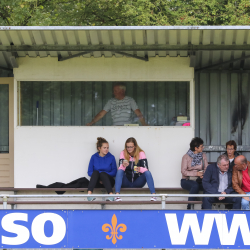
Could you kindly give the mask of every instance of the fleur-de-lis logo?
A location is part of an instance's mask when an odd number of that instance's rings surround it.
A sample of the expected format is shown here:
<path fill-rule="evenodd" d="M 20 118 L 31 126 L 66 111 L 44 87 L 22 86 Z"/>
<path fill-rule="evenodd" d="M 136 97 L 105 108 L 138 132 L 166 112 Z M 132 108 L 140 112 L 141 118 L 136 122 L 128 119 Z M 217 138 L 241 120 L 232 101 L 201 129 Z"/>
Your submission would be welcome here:
<path fill-rule="evenodd" d="M 117 227 L 117 218 L 115 214 L 112 217 L 111 221 L 112 227 L 111 225 L 107 223 L 102 226 L 102 230 L 105 232 L 109 232 L 109 230 L 111 231 L 111 235 L 107 235 L 106 238 L 106 239 L 110 240 L 112 237 L 112 243 L 115 244 L 116 244 L 118 238 L 120 241 L 123 237 L 122 235 L 118 235 L 118 229 L 121 232 L 125 232 L 127 230 L 127 226 L 124 224 L 119 224 Z"/>

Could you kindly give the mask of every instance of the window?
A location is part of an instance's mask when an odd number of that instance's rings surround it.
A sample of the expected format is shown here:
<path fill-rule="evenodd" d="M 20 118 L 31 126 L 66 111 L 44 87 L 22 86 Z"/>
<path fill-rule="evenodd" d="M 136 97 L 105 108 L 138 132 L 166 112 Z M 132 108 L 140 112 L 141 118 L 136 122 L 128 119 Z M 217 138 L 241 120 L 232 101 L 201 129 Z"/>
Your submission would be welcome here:
<path fill-rule="evenodd" d="M 0 84 L 0 153 L 9 153 L 9 85 L 7 84 Z"/>
<path fill-rule="evenodd" d="M 95 116 L 99 112 L 103 109 L 105 105 L 113 96 L 113 86 L 117 83 L 113 82 L 20 82 L 21 94 L 21 115 L 20 120 L 22 126 L 83 126 L 90 122 Z M 181 125 L 189 120 L 189 98 L 190 100 L 189 82 L 122 82 L 126 87 L 126 96 L 131 97 L 135 100 L 148 125 L 153 126 L 170 126 Z M 110 111 L 100 120 L 93 126 L 113 126 L 113 120 Z M 132 110 L 131 113 L 131 123 L 141 125 L 137 116 Z M 178 123 L 177 120 L 183 120 Z"/>

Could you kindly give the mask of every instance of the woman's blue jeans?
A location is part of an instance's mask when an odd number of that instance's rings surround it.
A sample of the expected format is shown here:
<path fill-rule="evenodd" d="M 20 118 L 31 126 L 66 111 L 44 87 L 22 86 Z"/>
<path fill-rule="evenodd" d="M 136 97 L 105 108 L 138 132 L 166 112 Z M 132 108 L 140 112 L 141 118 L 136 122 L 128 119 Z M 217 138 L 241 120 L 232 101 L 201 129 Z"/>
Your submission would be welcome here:
<path fill-rule="evenodd" d="M 189 191 L 189 194 L 197 194 L 200 192 L 198 191 L 203 191 L 203 188 L 202 183 L 199 183 L 195 181 L 191 180 L 181 179 L 181 187 L 184 189 Z M 188 201 L 195 201 L 196 199 L 196 197 L 188 197 Z M 188 203 L 188 209 L 192 208 L 191 207 L 190 203 L 189 205 Z"/>
<path fill-rule="evenodd" d="M 244 210 L 249 210 L 249 201 L 246 200 L 242 198 L 241 203 L 241 209 Z M 248 194 L 250 194 L 250 192 L 245 193 Z"/>
<path fill-rule="evenodd" d="M 117 173 L 115 181 L 115 187 L 116 193 L 120 193 L 121 186 L 123 188 L 141 188 L 147 183 L 151 193 L 155 193 L 154 183 L 152 175 L 150 171 L 147 171 L 140 175 L 134 182 L 130 182 L 127 178 L 124 171 L 120 169 L 120 170 L 117 171 Z"/>

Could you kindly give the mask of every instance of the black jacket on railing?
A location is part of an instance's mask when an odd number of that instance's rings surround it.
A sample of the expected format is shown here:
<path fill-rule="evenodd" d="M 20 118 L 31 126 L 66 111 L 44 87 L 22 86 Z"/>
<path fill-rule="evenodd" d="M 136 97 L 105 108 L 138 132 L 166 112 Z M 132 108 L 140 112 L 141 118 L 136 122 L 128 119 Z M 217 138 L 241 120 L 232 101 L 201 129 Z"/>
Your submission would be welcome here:
<path fill-rule="evenodd" d="M 203 188 L 205 193 L 212 194 L 220 194 L 220 192 L 218 192 L 219 184 L 219 169 L 216 162 L 212 164 L 210 164 L 207 168 L 203 178 L 202 181 Z M 234 190 L 232 187 L 232 170 L 229 166 L 228 175 L 228 186 L 226 190 L 223 191 L 227 193 L 228 194 L 230 194 L 234 192 Z"/>

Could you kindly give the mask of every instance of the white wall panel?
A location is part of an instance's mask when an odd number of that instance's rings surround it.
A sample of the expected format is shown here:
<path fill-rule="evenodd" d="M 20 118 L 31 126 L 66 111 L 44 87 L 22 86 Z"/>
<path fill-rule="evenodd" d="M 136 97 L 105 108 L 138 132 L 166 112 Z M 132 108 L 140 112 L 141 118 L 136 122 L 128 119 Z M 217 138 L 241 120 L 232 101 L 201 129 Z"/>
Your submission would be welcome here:
<path fill-rule="evenodd" d="M 189 143 L 194 134 L 193 129 L 189 127 L 139 127 L 42 127 L 17 127 L 15 130 L 15 161 L 14 176 L 16 188 L 31 188 L 38 184 L 42 184 L 47 185 L 54 182 L 69 182 L 73 180 L 87 175 L 88 164 L 91 156 L 96 152 L 96 138 L 100 136 L 105 138 L 109 141 L 110 151 L 115 157 L 117 162 L 121 151 L 124 149 L 124 144 L 127 138 L 134 137 L 137 139 L 140 146 L 145 152 L 149 163 L 149 168 L 152 173 L 156 187 L 180 187 L 181 172 L 180 172 L 182 156 L 187 152 Z"/>

